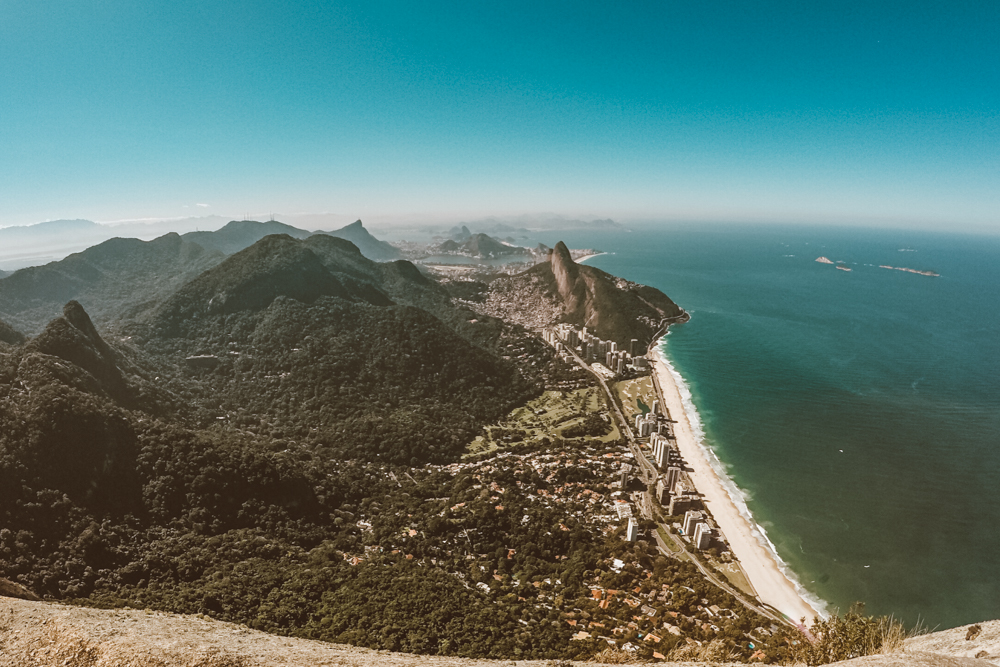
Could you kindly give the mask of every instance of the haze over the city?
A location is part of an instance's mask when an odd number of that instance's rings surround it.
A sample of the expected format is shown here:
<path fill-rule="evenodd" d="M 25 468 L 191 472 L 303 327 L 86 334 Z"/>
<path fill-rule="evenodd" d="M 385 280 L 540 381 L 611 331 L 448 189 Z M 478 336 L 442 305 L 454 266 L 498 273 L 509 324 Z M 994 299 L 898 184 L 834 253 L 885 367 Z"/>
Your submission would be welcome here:
<path fill-rule="evenodd" d="M 73 217 L 106 222 L 125 219 L 327 214 L 333 220 L 438 221 L 549 213 L 630 220 L 693 219 L 794 221 L 944 227 L 997 232 L 1000 220 L 1000 7 L 995 2 L 823 3 L 464 3 L 259 1 L 237 3 L 16 0 L 0 4 L 0 184 L 0 227 Z"/>

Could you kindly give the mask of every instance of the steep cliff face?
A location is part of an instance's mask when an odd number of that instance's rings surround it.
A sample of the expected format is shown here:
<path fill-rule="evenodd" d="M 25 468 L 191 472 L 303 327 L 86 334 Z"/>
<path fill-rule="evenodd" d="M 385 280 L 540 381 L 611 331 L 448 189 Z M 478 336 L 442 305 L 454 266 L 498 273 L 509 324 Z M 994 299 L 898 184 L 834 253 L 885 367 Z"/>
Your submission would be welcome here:
<path fill-rule="evenodd" d="M 533 328 L 563 322 L 587 327 L 604 339 L 614 340 L 625 347 L 634 337 L 643 345 L 649 343 L 665 319 L 683 317 L 684 311 L 659 290 L 618 278 L 596 268 L 575 263 L 565 243 L 559 242 L 551 251 L 549 259 L 516 276 L 499 278 L 490 284 L 484 311 L 490 314 L 510 319 Z"/>
<path fill-rule="evenodd" d="M 586 305 L 586 282 L 580 280 L 580 274 L 579 265 L 574 262 L 566 245 L 560 240 L 553 249 L 550 255 L 550 268 L 556 283 L 557 288 L 564 305 L 564 311 L 568 314 L 573 314 Z"/>

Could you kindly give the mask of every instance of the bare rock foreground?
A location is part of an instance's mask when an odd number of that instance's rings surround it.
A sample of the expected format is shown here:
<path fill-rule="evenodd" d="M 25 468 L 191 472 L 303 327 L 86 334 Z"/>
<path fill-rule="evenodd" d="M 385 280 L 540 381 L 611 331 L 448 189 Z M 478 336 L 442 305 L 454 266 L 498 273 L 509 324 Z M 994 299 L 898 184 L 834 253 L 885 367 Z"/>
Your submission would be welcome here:
<path fill-rule="evenodd" d="M 0 597 L 0 667 L 366 667 L 375 665 L 393 667 L 523 667 L 548 664 L 542 661 L 477 660 L 404 654 L 276 636 L 208 618 L 137 610 L 103 610 Z M 980 631 L 970 633 L 967 626 L 910 639 L 903 652 L 884 656 L 871 656 L 835 664 L 856 667 L 977 667 L 1000 666 L 1000 621 L 979 624 Z M 669 667 L 708 663 L 657 663 Z"/>
<path fill-rule="evenodd" d="M 346 667 L 386 666 L 391 667 L 509 667 L 532 664 L 543 666 L 546 662 L 476 660 L 395 653 L 272 635 L 242 626 L 201 617 L 134 610 L 101 610 L 6 598 L 0 598 L 0 667 Z"/>

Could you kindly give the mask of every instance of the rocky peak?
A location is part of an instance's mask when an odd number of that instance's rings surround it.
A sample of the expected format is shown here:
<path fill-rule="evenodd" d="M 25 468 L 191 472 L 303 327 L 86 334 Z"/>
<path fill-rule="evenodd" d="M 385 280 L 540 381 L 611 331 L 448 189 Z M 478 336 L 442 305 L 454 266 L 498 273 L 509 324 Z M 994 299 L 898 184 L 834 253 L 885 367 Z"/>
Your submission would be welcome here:
<path fill-rule="evenodd" d="M 43 332 L 28 344 L 29 351 L 58 357 L 71 363 L 89 374 L 105 392 L 112 396 L 121 397 L 125 390 L 125 381 L 117 365 L 115 352 L 110 348 L 97 331 L 82 305 L 74 300 L 65 305 L 62 316 L 50 322 Z"/>
<path fill-rule="evenodd" d="M 84 335 L 87 340 L 103 357 L 110 358 L 112 354 L 110 349 L 97 331 L 88 314 L 80 303 L 75 300 L 71 300 L 64 306 L 63 315 L 67 322 Z"/>
<path fill-rule="evenodd" d="M 563 241 L 559 241 L 553 249 L 550 256 L 551 270 L 556 282 L 558 291 L 564 302 L 566 312 L 574 312 L 581 304 L 581 300 L 585 297 L 583 286 L 579 284 L 580 271 L 579 267 L 572 258 L 570 251 Z"/>

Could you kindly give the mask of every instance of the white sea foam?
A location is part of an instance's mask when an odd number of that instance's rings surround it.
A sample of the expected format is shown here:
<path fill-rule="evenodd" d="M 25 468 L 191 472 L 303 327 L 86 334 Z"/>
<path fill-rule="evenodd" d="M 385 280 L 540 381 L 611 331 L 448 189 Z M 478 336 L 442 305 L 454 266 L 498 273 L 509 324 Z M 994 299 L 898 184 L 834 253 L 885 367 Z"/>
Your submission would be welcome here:
<path fill-rule="evenodd" d="M 784 576 L 792 583 L 798 595 L 822 617 L 827 618 L 829 614 L 827 603 L 804 588 L 793 571 L 778 553 L 775 546 L 768 537 L 764 528 L 756 521 L 747 505 L 748 494 L 738 487 L 728 474 L 727 468 L 707 441 L 701 418 L 693 399 L 688 383 L 673 365 L 666 353 L 668 332 L 659 342 L 660 356 L 676 383 L 692 433 L 700 447 L 707 454 L 706 458 L 738 511 L 747 521 L 756 540 L 771 556 Z"/>

